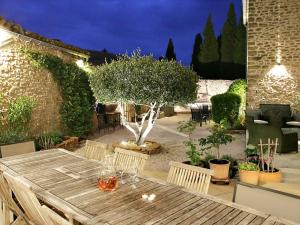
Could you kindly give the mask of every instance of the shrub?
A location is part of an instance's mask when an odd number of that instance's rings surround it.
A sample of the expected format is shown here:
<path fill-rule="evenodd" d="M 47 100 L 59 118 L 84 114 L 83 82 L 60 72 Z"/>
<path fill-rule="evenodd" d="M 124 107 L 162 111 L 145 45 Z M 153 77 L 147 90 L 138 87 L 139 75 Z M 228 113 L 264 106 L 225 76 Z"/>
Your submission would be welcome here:
<path fill-rule="evenodd" d="M 8 111 L 8 118 L 7 116 L 9 127 L 12 129 L 17 132 L 24 132 L 31 118 L 32 112 L 34 106 L 34 102 L 29 98 L 25 96 L 22 96 L 13 101 L 9 104 Z"/>
<path fill-rule="evenodd" d="M 250 162 L 242 162 L 244 163 L 239 163 L 238 165 L 238 169 L 241 170 L 251 171 L 255 171 L 259 170 L 259 166 L 257 164 Z"/>
<path fill-rule="evenodd" d="M 238 119 L 240 106 L 241 102 L 241 98 L 237 94 L 229 93 L 226 93 L 222 94 L 216 95 L 211 98 L 212 106 L 212 117 L 214 122 L 219 123 L 223 121 L 221 120 L 226 120 L 229 124 L 232 127 L 237 119 Z"/>
<path fill-rule="evenodd" d="M 246 98 L 247 84 L 245 80 L 240 79 L 235 81 L 230 85 L 228 90 L 227 93 L 231 93 L 239 95 L 241 99 L 241 102 L 239 112 L 238 120 L 236 121 L 236 125 L 237 127 L 242 125 L 243 127 L 245 123 L 245 116 L 246 102 Z"/>
<path fill-rule="evenodd" d="M 51 132 L 42 135 L 37 138 L 36 138 L 35 142 L 38 149 L 50 149 L 56 147 L 54 146 L 62 142 L 63 140 L 62 134 L 58 132 Z"/>
<path fill-rule="evenodd" d="M 26 136 L 22 133 L 12 129 L 8 129 L 3 131 L 0 133 L 0 146 L 2 145 L 6 145 L 18 143 L 27 140 Z"/>
<path fill-rule="evenodd" d="M 0 125 L 0 146 L 3 145 L 13 144 L 27 140 L 26 131 L 27 126 L 31 118 L 33 107 L 34 109 L 34 101 L 33 101 L 29 98 L 24 96 L 20 96 L 22 97 L 19 97 L 15 100 L 10 102 L 8 108 L 7 114 L 7 118 L 4 118 Z M 7 121 L 4 126 L 4 120 Z"/>

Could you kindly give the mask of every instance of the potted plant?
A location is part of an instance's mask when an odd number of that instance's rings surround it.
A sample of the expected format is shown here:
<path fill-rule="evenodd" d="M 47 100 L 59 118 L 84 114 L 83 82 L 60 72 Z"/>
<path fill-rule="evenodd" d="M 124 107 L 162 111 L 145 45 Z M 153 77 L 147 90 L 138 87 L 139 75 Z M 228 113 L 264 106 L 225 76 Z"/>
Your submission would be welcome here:
<path fill-rule="evenodd" d="M 258 165 L 254 163 L 250 162 L 243 162 L 238 164 L 239 176 L 240 181 L 243 182 L 251 184 L 256 185 L 258 184 L 259 172 L 260 170 Z"/>
<path fill-rule="evenodd" d="M 259 162 L 259 157 L 258 150 L 256 146 L 252 145 L 248 144 L 250 145 L 247 145 L 245 151 L 244 151 L 246 156 L 246 160 L 247 162 L 251 162 L 257 164 L 258 166 Z"/>
<path fill-rule="evenodd" d="M 269 143 L 263 144 L 261 139 L 259 144 L 260 150 L 259 155 L 260 153 L 260 163 L 259 182 L 258 180 L 259 185 L 262 185 L 266 183 L 280 183 L 282 180 L 282 174 L 280 170 L 275 167 L 275 157 L 278 145 L 278 139 L 276 138 L 275 142 L 269 138 L 267 142 Z"/>
<path fill-rule="evenodd" d="M 214 150 L 214 157 L 216 158 L 209 160 L 209 165 L 210 169 L 214 170 L 214 177 L 213 175 L 212 180 L 213 182 L 220 181 L 224 181 L 229 184 L 229 171 L 230 163 L 229 161 L 225 159 L 221 159 L 220 152 L 220 145 L 225 145 L 233 141 L 233 137 L 231 135 L 227 134 L 224 128 L 220 124 L 216 124 L 212 129 L 212 133 L 205 138 L 200 138 L 199 141 L 199 145 L 201 146 L 201 150 L 204 152 L 213 148 Z"/>
<path fill-rule="evenodd" d="M 195 121 L 187 121 L 189 122 L 184 121 L 180 121 L 179 124 L 179 126 L 177 128 L 178 131 L 184 133 L 188 135 L 188 140 L 184 142 L 184 143 L 187 148 L 186 154 L 189 161 L 184 161 L 183 163 L 195 166 L 205 167 L 204 161 L 202 160 L 201 159 L 204 154 L 204 152 L 198 149 L 197 148 L 197 144 L 193 138 L 192 139 L 192 134 L 196 128 L 197 124 L 197 122 Z"/>

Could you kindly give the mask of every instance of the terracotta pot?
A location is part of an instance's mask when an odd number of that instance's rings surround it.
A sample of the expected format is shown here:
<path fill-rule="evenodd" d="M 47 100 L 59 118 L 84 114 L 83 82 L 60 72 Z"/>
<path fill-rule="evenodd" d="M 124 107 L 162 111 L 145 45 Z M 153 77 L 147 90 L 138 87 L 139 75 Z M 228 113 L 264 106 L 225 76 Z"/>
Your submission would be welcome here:
<path fill-rule="evenodd" d="M 210 169 L 214 170 L 214 174 L 213 178 L 217 180 L 228 180 L 229 178 L 229 174 L 230 162 L 227 160 L 221 159 L 223 160 L 214 159 L 209 161 L 209 165 Z"/>
<path fill-rule="evenodd" d="M 260 171 L 259 170 L 255 171 L 241 170 L 239 170 L 239 178 L 241 182 L 249 183 L 250 184 L 257 185 L 258 183 L 259 175 Z"/>
<path fill-rule="evenodd" d="M 278 183 L 282 182 L 282 175 L 281 171 L 280 171 L 277 169 L 276 168 L 274 172 L 272 172 L 260 171 L 259 174 L 259 182 L 258 180 L 259 185 L 262 185 L 268 183 Z"/>
<path fill-rule="evenodd" d="M 105 112 L 110 113 L 114 112 L 118 106 L 118 104 L 106 104 L 105 107 Z"/>

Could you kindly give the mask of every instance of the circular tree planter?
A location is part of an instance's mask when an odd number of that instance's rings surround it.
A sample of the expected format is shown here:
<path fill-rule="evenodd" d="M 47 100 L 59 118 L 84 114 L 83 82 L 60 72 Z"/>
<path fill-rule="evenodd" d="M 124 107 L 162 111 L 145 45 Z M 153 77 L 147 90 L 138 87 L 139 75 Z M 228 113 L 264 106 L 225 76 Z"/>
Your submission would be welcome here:
<path fill-rule="evenodd" d="M 226 183 L 229 183 L 229 173 L 230 163 L 228 160 L 220 159 L 213 159 L 209 161 L 210 170 L 211 168 L 214 172 L 214 176 L 212 176 L 212 182 L 223 181 Z"/>
<path fill-rule="evenodd" d="M 131 140 L 127 141 L 129 142 L 123 143 L 124 142 L 118 143 L 113 143 L 112 145 L 114 148 L 117 147 L 128 150 L 137 151 L 146 154 L 150 155 L 152 154 L 156 154 L 161 152 L 161 145 L 156 142 L 150 141 L 146 141 L 145 140 L 144 145 L 140 146 L 136 145 L 135 141 Z"/>
<path fill-rule="evenodd" d="M 259 178 L 258 182 L 260 186 L 261 185 L 268 183 L 278 183 L 282 182 L 282 175 L 281 171 L 275 168 L 274 167 L 274 172 L 268 171 L 260 171 L 259 174 Z"/>

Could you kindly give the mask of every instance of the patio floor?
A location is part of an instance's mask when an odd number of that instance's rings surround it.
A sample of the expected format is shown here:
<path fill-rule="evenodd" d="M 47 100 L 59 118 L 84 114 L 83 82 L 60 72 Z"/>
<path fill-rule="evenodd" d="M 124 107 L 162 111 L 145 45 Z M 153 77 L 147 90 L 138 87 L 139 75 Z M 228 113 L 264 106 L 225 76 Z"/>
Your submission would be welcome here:
<path fill-rule="evenodd" d="M 156 141 L 162 145 L 162 153 L 151 155 L 150 159 L 147 163 L 145 169 L 145 175 L 166 180 L 167 175 L 169 168 L 169 161 L 185 161 L 186 157 L 185 153 L 186 149 L 183 143 L 188 137 L 184 134 L 180 133 L 176 130 L 179 121 L 190 120 L 190 114 L 180 114 L 176 116 L 167 117 L 157 120 L 157 125 L 151 132 L 148 138 L 148 140 Z M 246 134 L 235 134 L 233 142 L 225 146 L 221 146 L 221 154 L 228 154 L 237 159 L 244 159 L 244 151 L 246 143 Z M 102 142 L 111 144 L 117 142 L 123 141 L 134 137 L 125 129 L 117 129 L 105 134 L 95 134 L 91 139 Z M 211 184 L 209 191 L 210 194 L 231 201 L 234 187 L 234 179 L 229 185 L 217 185 Z M 279 168 L 296 168 L 300 169 L 300 154 L 292 154 L 278 155 L 277 164 Z M 197 128 L 193 135 L 193 137 L 197 139 L 202 137 L 206 137 L 209 133 L 208 129 L 213 123 L 207 123 L 202 126 Z M 292 180 L 298 183 L 298 179 L 293 177 Z"/>

